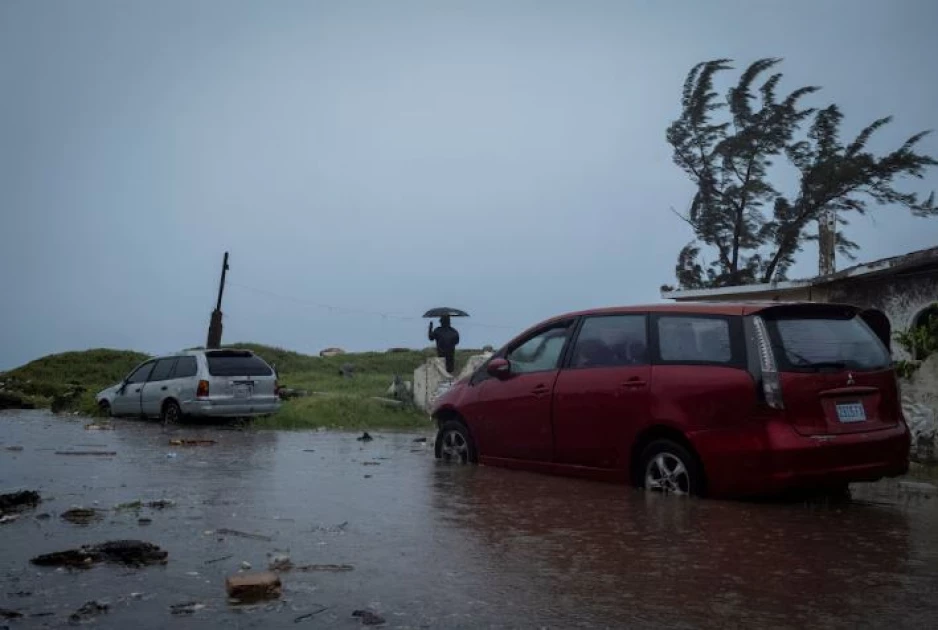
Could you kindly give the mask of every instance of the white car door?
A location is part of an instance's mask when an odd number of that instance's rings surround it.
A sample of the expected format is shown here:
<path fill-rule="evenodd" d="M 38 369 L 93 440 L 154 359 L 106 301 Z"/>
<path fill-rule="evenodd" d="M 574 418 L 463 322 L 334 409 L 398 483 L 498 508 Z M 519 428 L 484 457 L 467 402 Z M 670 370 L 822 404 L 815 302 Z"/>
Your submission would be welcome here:
<path fill-rule="evenodd" d="M 130 374 L 115 396 L 111 406 L 112 414 L 117 416 L 136 415 L 141 415 L 141 400 L 142 388 L 154 367 L 155 361 L 150 361 L 140 366 Z"/>
<path fill-rule="evenodd" d="M 156 417 L 160 415 L 163 400 L 168 396 L 169 379 L 176 361 L 176 356 L 157 360 L 154 367 L 147 380 L 143 385 L 141 399 L 142 414 L 147 417 Z"/>

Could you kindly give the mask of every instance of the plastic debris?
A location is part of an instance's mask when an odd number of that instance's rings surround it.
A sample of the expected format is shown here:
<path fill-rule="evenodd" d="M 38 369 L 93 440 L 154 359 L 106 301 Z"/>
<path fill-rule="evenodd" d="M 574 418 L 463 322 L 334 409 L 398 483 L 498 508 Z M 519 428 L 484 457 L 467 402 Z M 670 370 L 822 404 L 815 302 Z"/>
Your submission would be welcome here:
<path fill-rule="evenodd" d="M 251 601 L 280 598 L 282 586 L 279 576 L 272 572 L 266 571 L 264 572 L 239 574 L 228 577 L 226 581 L 226 589 L 229 597 L 242 601 Z"/>

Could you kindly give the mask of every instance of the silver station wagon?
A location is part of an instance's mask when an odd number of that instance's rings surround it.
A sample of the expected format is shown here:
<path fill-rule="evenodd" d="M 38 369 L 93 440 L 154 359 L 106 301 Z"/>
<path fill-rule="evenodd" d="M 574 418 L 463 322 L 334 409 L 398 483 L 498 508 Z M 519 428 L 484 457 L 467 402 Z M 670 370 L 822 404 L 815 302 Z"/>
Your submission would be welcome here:
<path fill-rule="evenodd" d="M 277 377 L 272 367 L 251 351 L 229 349 L 225 350 L 195 350 L 149 360 L 138 366 L 121 382 L 96 394 L 96 401 L 103 412 L 109 415 L 158 418 L 167 423 L 177 422 L 188 416 L 228 418 L 260 416 L 276 412 L 280 406 Z"/>

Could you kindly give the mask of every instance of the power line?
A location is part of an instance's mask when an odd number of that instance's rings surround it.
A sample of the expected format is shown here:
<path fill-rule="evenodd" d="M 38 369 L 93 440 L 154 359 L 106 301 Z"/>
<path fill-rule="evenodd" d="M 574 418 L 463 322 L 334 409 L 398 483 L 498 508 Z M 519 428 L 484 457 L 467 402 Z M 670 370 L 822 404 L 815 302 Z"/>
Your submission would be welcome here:
<path fill-rule="evenodd" d="M 411 316 L 392 313 L 333 305 L 297 297 L 280 294 L 266 289 L 262 289 L 245 285 L 228 280 L 227 285 L 273 298 L 291 302 L 305 306 L 326 310 L 332 313 L 360 314 L 402 321 L 419 321 L 425 318 L 417 316 Z M 516 327 L 498 324 L 494 324 L 471 321 L 462 321 L 459 325 L 482 328 L 514 330 Z"/>

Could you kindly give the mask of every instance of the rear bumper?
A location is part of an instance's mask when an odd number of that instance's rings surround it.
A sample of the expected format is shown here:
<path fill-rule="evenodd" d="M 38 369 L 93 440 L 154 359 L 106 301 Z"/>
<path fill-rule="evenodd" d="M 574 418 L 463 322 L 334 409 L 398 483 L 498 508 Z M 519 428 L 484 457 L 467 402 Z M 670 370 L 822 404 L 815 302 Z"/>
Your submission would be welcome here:
<path fill-rule="evenodd" d="M 907 473 L 910 439 L 908 430 L 903 421 L 891 428 L 859 433 L 817 436 L 803 436 L 794 431 L 788 423 L 776 421 L 751 422 L 744 428 L 698 432 L 689 436 L 703 461 L 710 494 L 718 496 L 730 496 L 771 494 L 794 489 L 822 488 L 856 482 L 873 481 L 886 477 L 898 476 Z"/>
<path fill-rule="evenodd" d="M 273 414 L 280 409 L 280 401 L 269 402 L 265 401 L 261 402 L 246 401 L 242 403 L 234 404 L 227 402 L 220 404 L 210 400 L 193 400 L 181 405 L 183 413 L 188 416 L 201 417 L 216 417 L 220 418 L 233 417 L 247 417 Z"/>

